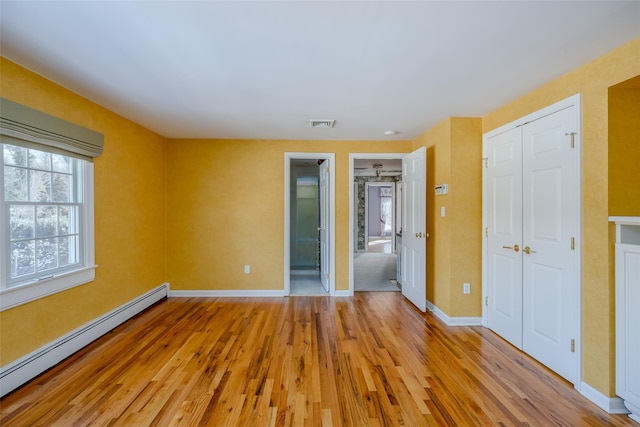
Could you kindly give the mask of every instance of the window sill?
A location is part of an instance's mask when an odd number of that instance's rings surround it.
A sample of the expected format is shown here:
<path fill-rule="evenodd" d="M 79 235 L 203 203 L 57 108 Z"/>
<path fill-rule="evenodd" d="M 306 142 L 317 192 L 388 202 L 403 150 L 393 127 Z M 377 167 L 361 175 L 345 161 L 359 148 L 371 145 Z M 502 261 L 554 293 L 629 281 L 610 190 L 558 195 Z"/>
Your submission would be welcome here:
<path fill-rule="evenodd" d="M 66 272 L 53 277 L 41 280 L 37 280 L 14 287 L 0 290 L 0 312 L 71 288 L 93 281 L 95 277 L 95 271 L 96 265 L 85 267 L 70 272 Z"/>

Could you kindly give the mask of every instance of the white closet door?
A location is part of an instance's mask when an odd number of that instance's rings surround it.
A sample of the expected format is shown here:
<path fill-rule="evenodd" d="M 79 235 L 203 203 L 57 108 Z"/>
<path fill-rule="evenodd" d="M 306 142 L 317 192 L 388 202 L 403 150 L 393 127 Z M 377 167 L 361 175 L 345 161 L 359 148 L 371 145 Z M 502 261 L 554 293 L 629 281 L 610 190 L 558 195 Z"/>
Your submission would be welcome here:
<path fill-rule="evenodd" d="M 488 279 L 487 301 L 488 317 L 488 327 L 519 348 L 522 348 L 522 258 L 520 250 L 522 238 L 522 209 L 521 128 L 517 127 L 488 139 L 486 185 L 488 220 L 488 255 L 487 259 Z"/>
<path fill-rule="evenodd" d="M 522 240 L 523 276 L 523 350 L 573 383 L 576 377 L 576 354 L 573 350 L 572 340 L 576 339 L 577 297 L 578 293 L 577 260 L 575 248 L 577 236 L 579 195 L 576 183 L 578 158 L 578 149 L 572 146 L 571 133 L 576 131 L 574 107 L 570 107 L 526 124 L 523 128 L 523 236 Z"/>
<path fill-rule="evenodd" d="M 579 246 L 580 198 L 578 118 L 579 103 L 574 101 L 555 105 L 521 121 L 521 125 L 503 129 L 486 137 L 484 150 L 487 161 L 485 179 L 487 244 L 486 248 L 486 325 L 510 342 L 573 383 L 579 379 L 577 349 L 579 309 Z"/>

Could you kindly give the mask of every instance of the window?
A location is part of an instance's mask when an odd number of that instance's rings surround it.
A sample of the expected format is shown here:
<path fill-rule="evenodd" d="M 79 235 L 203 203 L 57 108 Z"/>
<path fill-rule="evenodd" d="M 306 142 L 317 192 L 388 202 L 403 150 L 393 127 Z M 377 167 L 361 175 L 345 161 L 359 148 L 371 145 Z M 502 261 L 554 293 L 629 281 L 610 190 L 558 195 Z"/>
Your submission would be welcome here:
<path fill-rule="evenodd" d="M 0 98 L 0 149 L 2 156 L 0 175 L 2 191 L 0 213 L 0 311 L 76 286 L 92 281 L 95 275 L 93 232 L 93 158 L 102 152 L 103 135 Z"/>
<path fill-rule="evenodd" d="M 84 160 L 40 150 L 1 143 L 3 156 L 1 180 L 3 178 L 3 221 L 4 228 L 1 291 L 48 282 L 49 286 L 44 286 L 46 294 L 76 285 L 78 277 L 72 273 L 94 266 L 88 249 L 92 242 L 88 237 L 92 234 L 87 226 L 93 222 L 89 215 L 91 210 L 87 208 L 87 177 L 91 172 L 91 164 Z M 39 292 L 30 291 L 28 300 L 42 296 Z M 82 283 L 93 278 L 80 273 Z"/>

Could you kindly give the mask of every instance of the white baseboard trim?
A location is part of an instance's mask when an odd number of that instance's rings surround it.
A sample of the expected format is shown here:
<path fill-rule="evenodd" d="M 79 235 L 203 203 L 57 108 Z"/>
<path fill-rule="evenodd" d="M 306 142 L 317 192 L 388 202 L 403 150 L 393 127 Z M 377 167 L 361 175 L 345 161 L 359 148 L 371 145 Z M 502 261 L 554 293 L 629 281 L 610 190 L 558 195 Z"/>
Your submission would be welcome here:
<path fill-rule="evenodd" d="M 451 326 L 482 326 L 482 317 L 450 317 L 431 302 L 427 300 L 427 309 L 435 314 L 439 318 L 444 321 L 446 325 Z"/>
<path fill-rule="evenodd" d="M 170 290 L 168 297 L 172 298 L 191 297 L 284 297 L 289 296 L 282 290 Z M 353 296 L 353 292 L 348 290 L 336 290 L 333 296 L 338 297 L 349 297 Z"/>
<path fill-rule="evenodd" d="M 0 368 L 0 398 L 61 361 L 155 303 L 166 297 L 169 291 L 169 283 L 164 283 L 156 288 L 91 321 L 32 352 Z"/>
<path fill-rule="evenodd" d="M 335 290 L 333 296 L 338 297 L 350 297 L 354 296 L 354 292 L 350 290 Z"/>
<path fill-rule="evenodd" d="M 606 396 L 585 382 L 581 382 L 580 393 L 603 410 L 611 414 L 628 414 L 629 410 L 624 406 L 624 400 L 618 397 L 610 397 Z"/>
<path fill-rule="evenodd" d="M 284 290 L 171 290 L 168 297 L 244 297 L 282 297 L 287 296 L 284 292 Z"/>

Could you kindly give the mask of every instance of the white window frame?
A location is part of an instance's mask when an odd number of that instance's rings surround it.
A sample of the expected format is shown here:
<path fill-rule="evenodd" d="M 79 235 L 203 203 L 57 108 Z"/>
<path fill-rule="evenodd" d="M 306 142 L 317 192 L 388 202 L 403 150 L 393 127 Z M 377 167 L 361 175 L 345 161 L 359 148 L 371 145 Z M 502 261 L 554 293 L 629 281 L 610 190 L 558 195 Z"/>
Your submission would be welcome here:
<path fill-rule="evenodd" d="M 36 279 L 7 288 L 5 288 L 8 273 L 6 269 L 8 268 L 7 258 L 7 226 L 6 209 L 0 209 L 0 278 L 2 284 L 0 291 L 0 312 L 86 283 L 93 281 L 95 277 L 95 267 L 94 230 L 94 176 L 93 165 L 91 161 L 81 160 L 84 162 L 83 191 L 81 208 L 81 214 L 84 219 L 79 225 L 83 251 L 81 255 L 84 262 L 75 269 L 63 271 L 43 279 Z M 4 193 L 4 176 L 0 176 L 0 181 Z M 47 151 L 44 146 L 40 151 Z"/>

